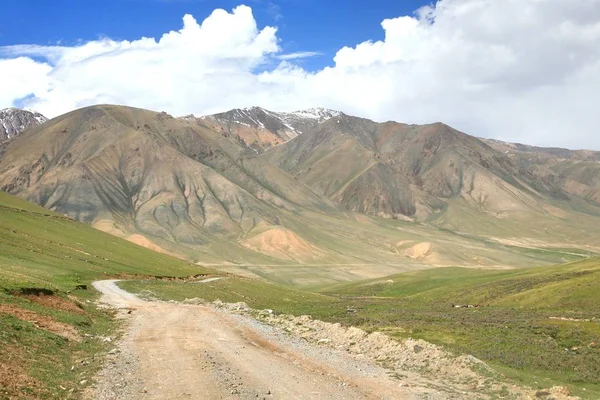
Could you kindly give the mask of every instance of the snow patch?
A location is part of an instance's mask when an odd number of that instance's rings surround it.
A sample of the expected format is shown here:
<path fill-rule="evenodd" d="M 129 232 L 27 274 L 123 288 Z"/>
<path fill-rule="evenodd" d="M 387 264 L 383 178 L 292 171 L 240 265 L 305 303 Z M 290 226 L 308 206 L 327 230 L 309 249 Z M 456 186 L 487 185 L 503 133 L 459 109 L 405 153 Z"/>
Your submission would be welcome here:
<path fill-rule="evenodd" d="M 48 121 L 46 117 L 39 113 L 33 110 L 23 110 L 11 107 L 11 108 L 0 109 L 0 140 L 12 138 L 29 128 L 42 124 Z"/>

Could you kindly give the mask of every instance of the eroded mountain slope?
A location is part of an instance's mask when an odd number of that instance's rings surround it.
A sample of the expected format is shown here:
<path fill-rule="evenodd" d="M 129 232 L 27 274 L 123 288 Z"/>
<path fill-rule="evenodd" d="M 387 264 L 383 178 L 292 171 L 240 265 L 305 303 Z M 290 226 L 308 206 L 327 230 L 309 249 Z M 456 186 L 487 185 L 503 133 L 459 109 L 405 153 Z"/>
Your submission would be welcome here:
<path fill-rule="evenodd" d="M 380 276 L 431 265 L 515 266 L 569 261 L 600 250 L 593 240 L 600 224 L 591 216 L 545 201 L 552 198 L 520 174 L 513 160 L 476 139 L 441 124 L 414 126 L 395 123 L 380 124 L 339 114 L 303 126 L 304 133 L 259 156 L 241 137 L 225 133 L 199 118 L 174 118 L 167 114 L 119 106 L 95 106 L 71 112 L 23 133 L 8 143 L 8 150 L 0 159 L 0 188 L 149 248 L 210 264 L 228 264 L 231 271 L 264 276 L 286 283 L 311 284 Z"/>
<path fill-rule="evenodd" d="M 521 173 L 526 175 L 535 176 L 546 182 L 550 182 L 556 187 L 572 196 L 582 199 L 594 206 L 600 206 L 600 152 L 587 150 L 572 150 L 557 148 L 543 148 L 488 139 L 481 139 L 495 149 L 505 154 L 518 166 Z"/>
<path fill-rule="evenodd" d="M 253 149 L 257 153 L 261 153 L 272 147 L 286 142 L 305 132 L 314 129 L 321 123 L 341 114 L 339 111 L 322 108 L 315 108 L 291 112 L 276 112 L 257 107 L 252 107 L 243 109 L 235 109 L 221 113 L 197 118 L 192 115 L 181 118 L 184 120 L 210 126 L 213 129 L 228 137 L 234 137 Z"/>
<path fill-rule="evenodd" d="M 329 200 L 324 200 L 277 168 L 258 160 L 243 160 L 242 155 L 249 150 L 205 127 L 180 121 L 167 115 L 137 109 L 112 106 L 97 106 L 73 112 L 52 121 L 44 128 L 34 129 L 11 142 L 11 152 L 1 159 L 0 188 L 19 195 L 49 208 L 123 236 L 137 233 L 185 245 L 205 245 L 219 238 L 236 238 L 246 235 L 257 225 L 279 226 L 283 214 L 300 214 L 304 209 L 331 214 L 339 213 Z"/>
<path fill-rule="evenodd" d="M 542 160 L 532 166 L 538 169 L 547 168 L 553 176 L 549 177 L 538 170 L 523 166 L 523 161 L 491 147 L 482 141 L 439 123 L 424 125 L 410 125 L 393 122 L 380 123 L 341 114 L 326 121 L 300 136 L 264 153 L 260 157 L 286 170 L 320 194 L 325 196 L 353 211 L 386 217 L 425 222 L 451 231 L 492 238 L 501 237 L 542 238 L 545 243 L 585 243 L 594 246 L 594 238 L 579 228 L 584 225 L 593 231 L 591 221 L 598 221 L 600 207 L 587 200 L 594 197 L 594 183 L 598 178 L 593 161 L 558 161 L 545 168 Z M 556 177 L 566 172 L 565 163 L 572 163 L 569 178 L 561 179 Z M 552 172 L 553 165 L 563 172 Z"/>

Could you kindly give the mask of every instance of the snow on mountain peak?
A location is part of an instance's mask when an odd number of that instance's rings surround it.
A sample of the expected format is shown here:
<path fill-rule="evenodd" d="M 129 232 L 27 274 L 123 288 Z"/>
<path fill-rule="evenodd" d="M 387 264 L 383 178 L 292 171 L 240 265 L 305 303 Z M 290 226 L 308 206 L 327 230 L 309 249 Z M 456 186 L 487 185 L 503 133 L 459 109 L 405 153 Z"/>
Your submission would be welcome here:
<path fill-rule="evenodd" d="M 10 108 L 0 109 L 0 141 L 12 138 L 29 128 L 45 123 L 48 119 L 41 114 L 33 110 L 25 110 L 12 107 Z"/>
<path fill-rule="evenodd" d="M 299 118 L 305 118 L 316 119 L 322 121 L 335 117 L 340 116 L 342 113 L 338 111 L 325 108 L 321 107 L 313 108 L 303 110 L 299 110 L 289 113 L 281 113 L 284 114 L 291 115 L 295 116 Z"/>
<path fill-rule="evenodd" d="M 312 108 L 290 112 L 275 112 L 256 106 L 233 109 L 226 112 L 194 118 L 211 121 L 226 126 L 228 130 L 233 129 L 232 126 L 236 126 L 271 131 L 278 137 L 283 137 L 288 140 L 321 123 L 343 114 L 341 112 L 321 107 Z M 180 118 L 185 120 L 190 119 L 190 116 Z"/>

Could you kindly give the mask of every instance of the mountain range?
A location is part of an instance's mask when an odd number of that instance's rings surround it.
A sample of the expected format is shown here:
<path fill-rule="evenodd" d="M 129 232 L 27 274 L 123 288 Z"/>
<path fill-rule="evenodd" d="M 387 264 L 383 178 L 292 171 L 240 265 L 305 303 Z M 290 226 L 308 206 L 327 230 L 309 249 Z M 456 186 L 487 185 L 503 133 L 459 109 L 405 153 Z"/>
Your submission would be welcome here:
<path fill-rule="evenodd" d="M 378 276 L 431 265 L 515 266 L 554 263 L 600 253 L 600 152 L 546 149 L 475 138 L 441 123 L 414 125 L 391 122 L 380 123 L 321 108 L 281 114 L 256 107 L 201 117 L 180 117 L 130 107 L 101 105 L 77 110 L 31 128 L 9 140 L 0 159 L 0 189 L 153 249 L 238 272 L 261 275 L 303 284 Z"/>

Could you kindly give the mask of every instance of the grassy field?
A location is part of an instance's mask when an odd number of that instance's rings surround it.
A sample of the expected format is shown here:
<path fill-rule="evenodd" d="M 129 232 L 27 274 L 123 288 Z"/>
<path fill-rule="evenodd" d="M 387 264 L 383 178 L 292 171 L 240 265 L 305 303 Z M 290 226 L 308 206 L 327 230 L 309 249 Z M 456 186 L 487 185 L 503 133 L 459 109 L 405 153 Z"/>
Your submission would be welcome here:
<path fill-rule="evenodd" d="M 217 299 L 228 302 L 244 301 L 254 308 L 270 308 L 280 312 L 298 315 L 309 314 L 316 318 L 360 327 L 368 331 L 383 331 L 396 338 L 415 337 L 439 344 L 456 353 L 468 353 L 486 361 L 513 382 L 543 388 L 558 384 L 565 385 L 584 398 L 600 398 L 600 278 L 600 259 L 591 259 L 555 267 L 543 267 L 504 271 L 495 271 L 458 268 L 444 268 L 406 273 L 373 280 L 321 288 L 319 293 L 295 290 L 260 281 L 232 277 L 205 284 L 146 280 L 122 282 L 121 286 L 133 292 L 149 290 L 159 298 L 180 300 L 197 297 L 210 301 Z M 477 306 L 472 308 L 455 308 L 452 304 Z M 357 313 L 347 313 L 347 307 L 356 309 Z"/>
<path fill-rule="evenodd" d="M 600 259 L 591 259 L 561 266 L 494 272 L 454 268 L 424 271 L 393 276 L 385 279 L 327 288 L 322 291 L 350 301 L 354 300 L 361 309 L 353 322 L 372 330 L 383 330 L 394 336 L 400 337 L 413 336 L 444 345 L 451 349 L 472 354 L 500 368 L 510 377 L 532 385 L 547 380 L 569 384 L 581 393 L 592 398 L 600 397 Z M 453 308 L 452 304 L 481 306 L 477 308 Z"/>
<path fill-rule="evenodd" d="M 210 272 L 197 266 L 150 251 L 11 196 L 0 191 L 0 398 L 62 399 L 78 397 L 99 366 L 99 357 L 111 344 L 103 339 L 109 336 L 115 337 L 117 326 L 110 312 L 99 310 L 91 303 L 98 295 L 92 288 L 75 290 L 77 285 L 89 285 L 92 280 L 118 276 L 189 275 Z"/>

